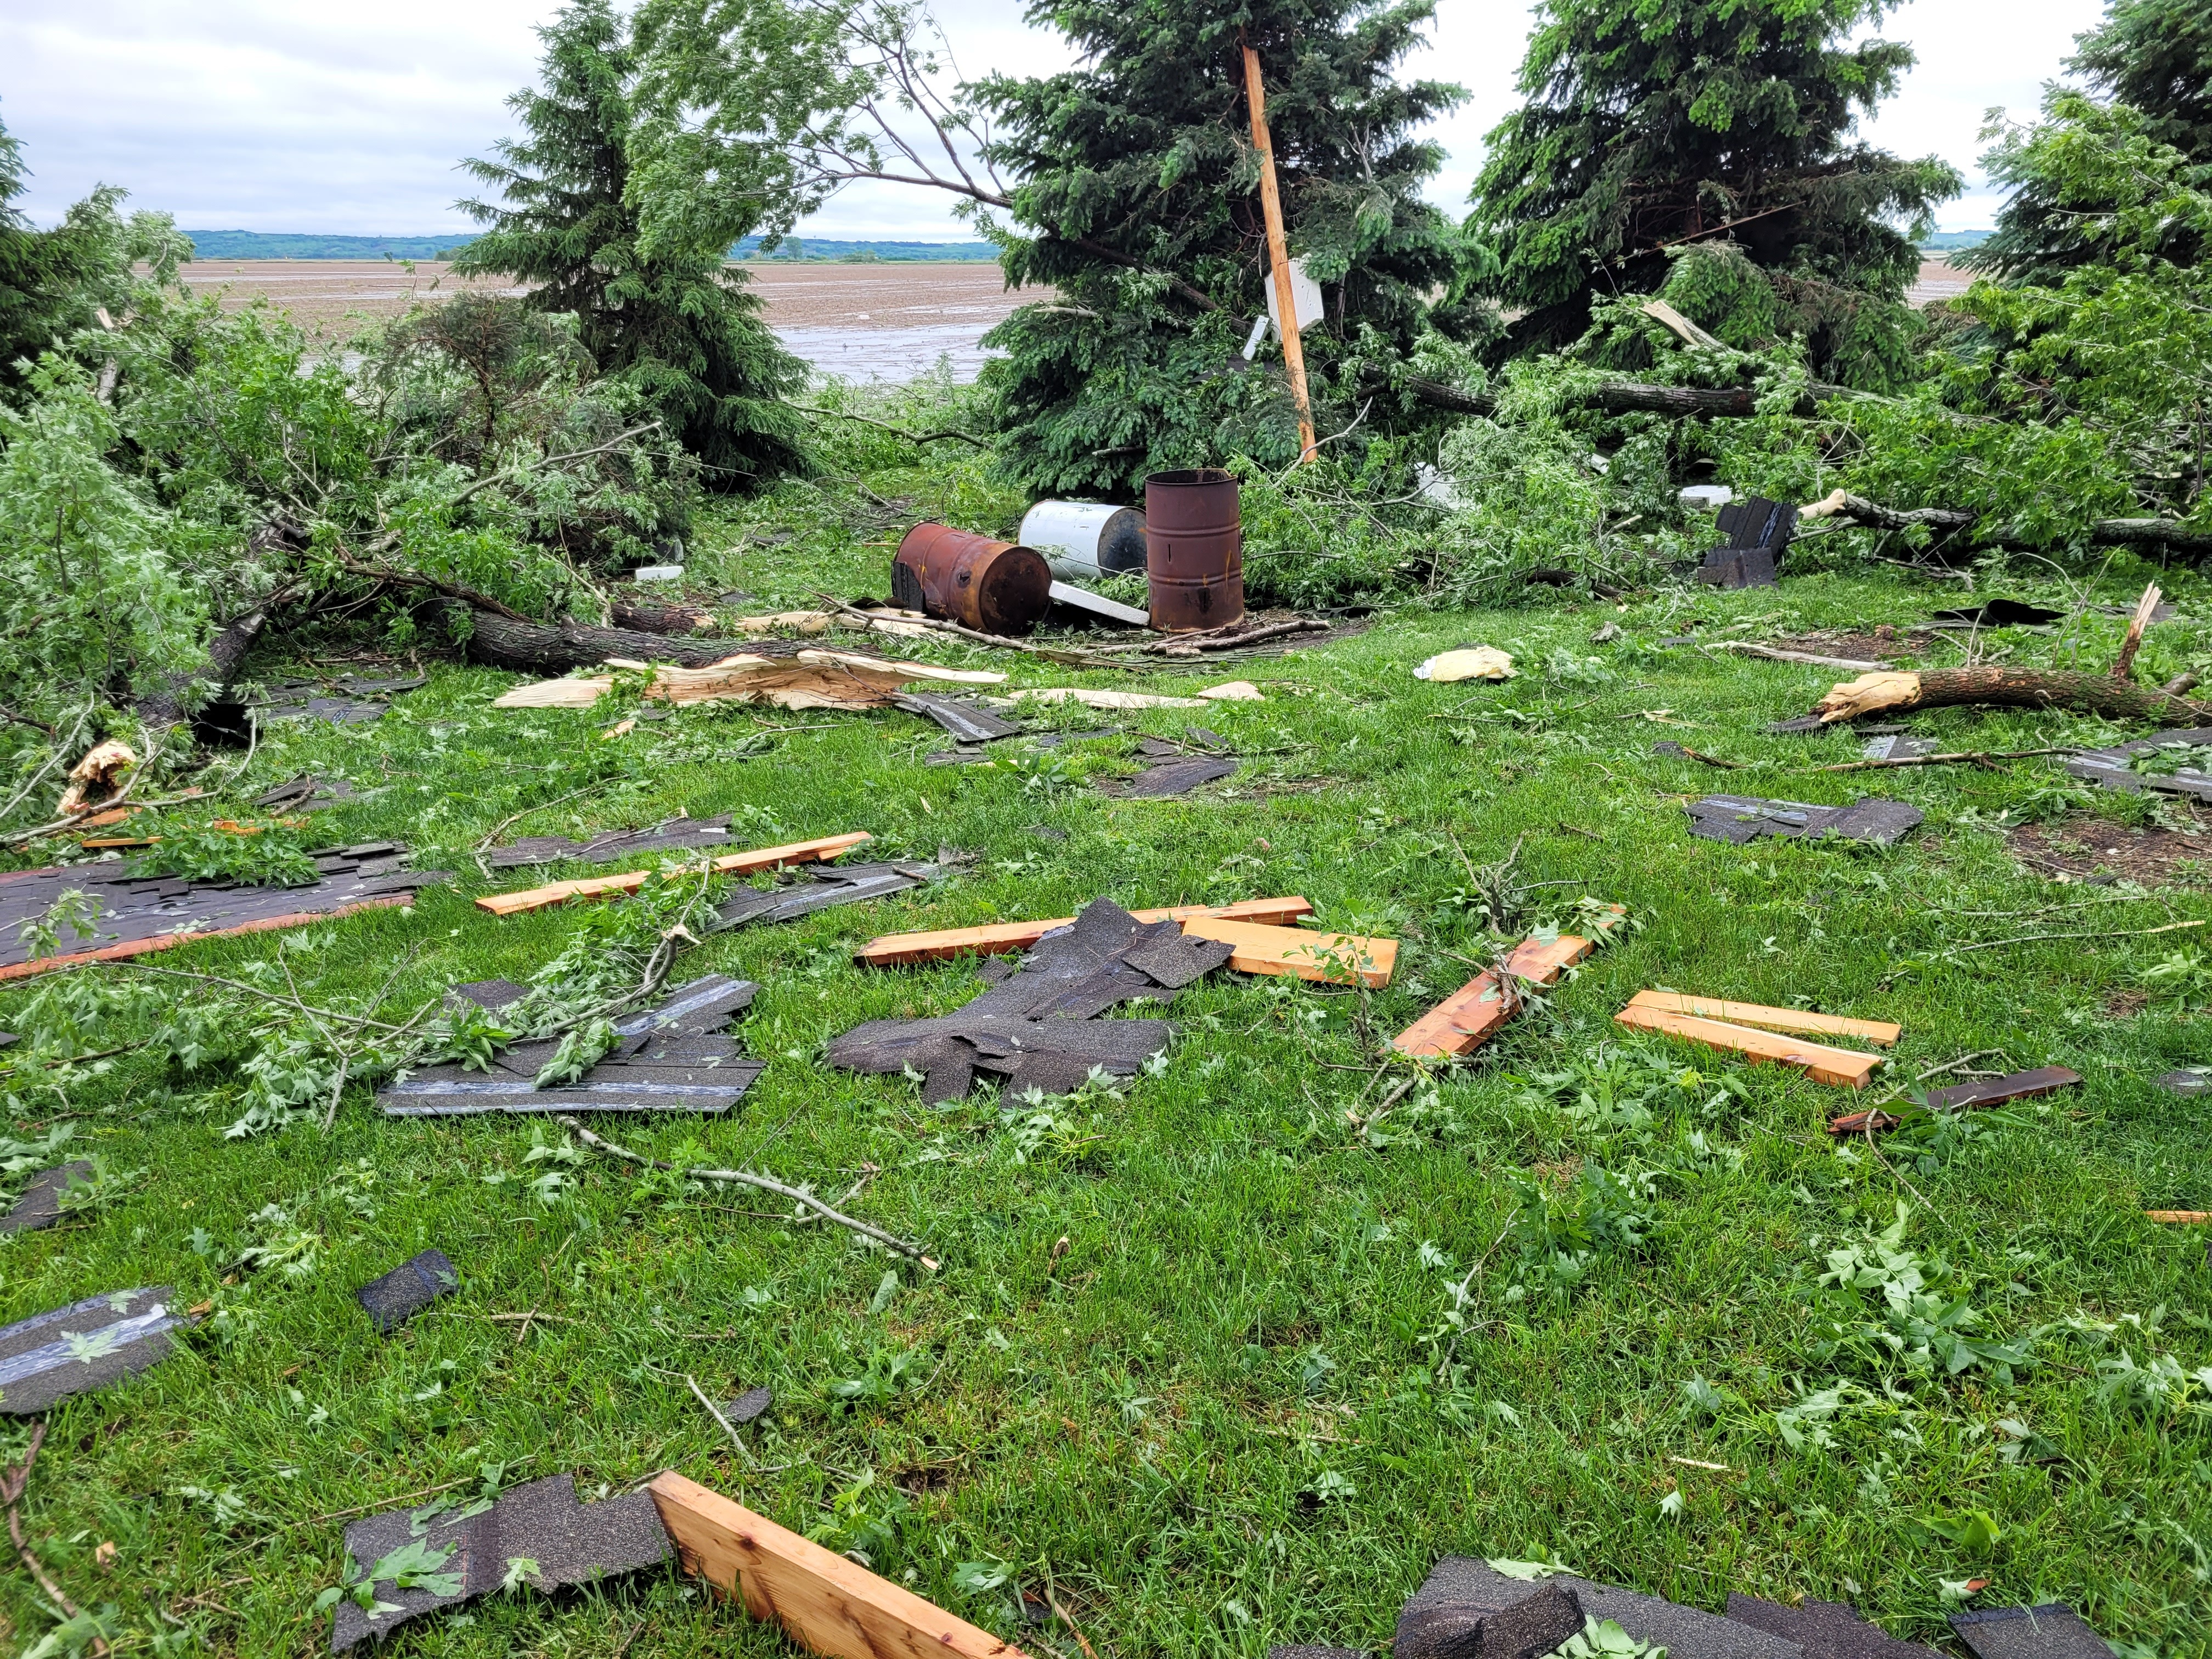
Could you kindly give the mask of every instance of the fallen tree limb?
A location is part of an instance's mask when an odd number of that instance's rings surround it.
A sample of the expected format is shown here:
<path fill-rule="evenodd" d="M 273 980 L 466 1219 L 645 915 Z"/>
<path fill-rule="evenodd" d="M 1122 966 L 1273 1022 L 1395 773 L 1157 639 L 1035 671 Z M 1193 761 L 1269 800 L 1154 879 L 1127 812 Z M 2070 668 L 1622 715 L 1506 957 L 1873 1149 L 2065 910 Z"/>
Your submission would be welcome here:
<path fill-rule="evenodd" d="M 837 1211 L 807 1192 L 751 1172 L 681 1166 L 637 1154 L 596 1134 L 572 1115 L 558 1114 L 555 1121 L 584 1145 L 623 1161 L 653 1169 L 679 1173 L 691 1179 L 748 1185 L 776 1194 L 818 1212 L 822 1217 L 870 1238 L 933 1271 L 939 1264 L 917 1246 Z"/>
<path fill-rule="evenodd" d="M 1961 751 L 1881 759 L 1874 759 L 1819 767 L 1812 769 L 1826 773 L 1850 773 L 1867 770 L 1958 763 L 1990 764 L 1997 761 L 2062 754 L 2076 754 L 2086 752 L 2078 745 L 2043 747 L 2015 751 Z"/>
<path fill-rule="evenodd" d="M 775 654 L 758 641 L 682 638 L 619 628 L 599 628 L 568 621 L 556 626 L 479 610 L 472 613 L 467 649 L 471 661 L 510 671 L 556 673 L 599 665 L 611 657 L 672 663 L 686 668 L 703 667 L 738 653 Z"/>
<path fill-rule="evenodd" d="M 1832 518 L 1840 525 L 1896 531 L 1920 528 L 1954 532 L 1970 531 L 1979 522 L 1979 515 L 1965 510 L 1935 507 L 1896 510 L 1838 489 L 1823 500 L 1800 508 L 1800 519 Z M 2088 540 L 2094 545 L 2162 548 L 2202 556 L 2212 554 L 2212 532 L 2154 517 L 2096 520 L 2087 526 Z M 1990 539 L 1990 545 L 2021 545 L 2018 539 L 2001 535 Z"/>
<path fill-rule="evenodd" d="M 1747 418 L 1757 413 L 1757 391 L 1753 388 L 1700 388 L 1629 382 L 1607 382 L 1568 394 L 1567 402 L 1577 407 L 1594 407 L 1613 414 L 1650 412 L 1684 418 Z M 1425 405 L 1458 413 L 1490 416 L 1497 412 L 1497 398 L 1487 392 L 1469 392 L 1432 380 L 1413 376 L 1397 383 L 1404 392 Z M 1815 415 L 1820 403 L 1848 393 L 1845 388 L 1815 382 L 1789 411 L 1802 419 Z"/>
<path fill-rule="evenodd" d="M 1833 687 L 1815 708 L 1823 725 L 1927 708 L 1973 706 L 2071 709 L 2122 721 L 2151 722 L 2169 726 L 2212 726 L 2212 708 L 2097 673 L 1997 665 L 1930 671 L 1872 672 Z"/>
<path fill-rule="evenodd" d="M 468 605 L 475 611 L 491 613 L 519 623 L 530 623 L 532 619 L 493 597 L 470 587 L 418 572 L 398 569 L 383 564 L 364 561 L 341 551 L 335 556 L 337 566 L 348 574 L 398 586 L 410 586 L 433 592 Z"/>
<path fill-rule="evenodd" d="M 20 1511 L 30 1474 L 47 1431 L 47 1425 L 40 1420 L 33 1430 L 22 1462 L 0 1474 L 0 1506 L 4 1506 L 10 1540 L 27 1570 L 57 1608 L 69 1620 L 79 1618 L 79 1609 L 52 1577 L 28 1545 Z M 89 1651 L 98 1659 L 105 1659 L 110 1650 L 106 1643 L 95 1633 L 89 1643 Z"/>
<path fill-rule="evenodd" d="M 1746 641 L 1715 641 L 1714 648 L 1729 650 L 1765 659 L 1856 672 L 1870 672 L 1886 669 L 1889 665 L 1886 660 L 1847 659 L 1770 647 Z"/>
<path fill-rule="evenodd" d="M 1130 669 L 1137 665 L 1087 652 L 1041 646 L 975 630 L 945 619 L 901 616 L 900 622 L 998 648 L 1012 650 L 1069 666 Z M 815 596 L 837 612 L 869 623 L 875 613 L 817 590 Z"/>
<path fill-rule="evenodd" d="M 866 416 L 794 403 L 789 406 L 811 414 L 867 424 L 894 434 L 917 444 L 925 444 L 943 440 L 955 440 L 967 443 L 979 449 L 988 450 L 988 441 L 965 433 L 949 429 L 928 434 L 916 434 L 889 422 Z"/>
<path fill-rule="evenodd" d="M 715 627 L 716 619 L 711 611 L 687 605 L 642 603 L 618 596 L 612 600 L 609 610 L 614 627 L 667 636 L 684 636 L 700 633 Z"/>

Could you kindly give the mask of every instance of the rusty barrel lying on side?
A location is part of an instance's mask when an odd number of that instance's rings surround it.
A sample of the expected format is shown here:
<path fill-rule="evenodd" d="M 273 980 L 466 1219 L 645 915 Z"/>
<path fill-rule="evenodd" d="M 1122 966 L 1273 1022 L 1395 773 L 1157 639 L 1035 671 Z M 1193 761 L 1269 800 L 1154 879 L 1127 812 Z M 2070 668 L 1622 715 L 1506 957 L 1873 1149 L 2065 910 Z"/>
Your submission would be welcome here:
<path fill-rule="evenodd" d="M 1164 631 L 1191 631 L 1224 627 L 1241 620 L 1244 613 L 1238 485 L 1231 473 L 1216 467 L 1155 473 L 1146 480 L 1146 526 L 1148 550 L 1148 578 L 1152 626 Z"/>
<path fill-rule="evenodd" d="M 996 635 L 1022 635 L 1031 631 L 1049 609 L 1052 577 L 1045 558 L 1027 546 L 992 539 L 939 523 L 925 522 L 913 527 L 902 540 L 891 568 L 893 603 Z"/>

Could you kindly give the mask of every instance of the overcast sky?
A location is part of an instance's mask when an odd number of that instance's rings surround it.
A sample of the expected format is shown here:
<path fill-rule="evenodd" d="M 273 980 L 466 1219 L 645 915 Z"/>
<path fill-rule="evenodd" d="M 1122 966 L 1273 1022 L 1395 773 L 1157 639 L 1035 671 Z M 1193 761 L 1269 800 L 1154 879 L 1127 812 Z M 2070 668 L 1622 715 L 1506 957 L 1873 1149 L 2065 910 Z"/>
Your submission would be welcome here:
<path fill-rule="evenodd" d="M 452 203 L 466 187 L 453 165 L 510 130 L 502 99 L 532 76 L 538 46 L 532 27 L 557 10 L 556 0 L 398 0 L 307 6 L 292 0 L 8 0 L 0 8 L 0 123 L 23 143 L 33 174 L 23 208 L 45 224 L 99 182 L 125 185 L 136 205 L 170 210 L 186 228 L 435 234 L 468 227 Z M 1948 0 L 1909 0 L 1882 31 L 1917 48 L 1921 63 L 1866 136 L 1905 155 L 1941 155 L 1966 172 L 1973 187 L 1941 216 L 1944 229 L 1985 228 L 1996 205 L 1975 168 L 1979 125 L 1990 105 L 2028 114 L 2077 33 L 2098 21 L 2101 0 L 2015 0 L 2002 12 Z M 1437 130 L 1451 159 L 1431 193 L 1439 204 L 1462 210 L 1489 128 L 1513 105 L 1512 82 L 1529 21 L 1522 6 L 1440 0 L 1435 40 L 1407 72 L 1461 82 L 1469 100 Z M 1020 0 L 940 0 L 939 9 L 965 72 L 1048 73 L 1069 61 L 1061 40 L 1024 26 Z M 856 185 L 801 228 L 823 237 L 951 240 L 966 235 L 931 191 Z"/>

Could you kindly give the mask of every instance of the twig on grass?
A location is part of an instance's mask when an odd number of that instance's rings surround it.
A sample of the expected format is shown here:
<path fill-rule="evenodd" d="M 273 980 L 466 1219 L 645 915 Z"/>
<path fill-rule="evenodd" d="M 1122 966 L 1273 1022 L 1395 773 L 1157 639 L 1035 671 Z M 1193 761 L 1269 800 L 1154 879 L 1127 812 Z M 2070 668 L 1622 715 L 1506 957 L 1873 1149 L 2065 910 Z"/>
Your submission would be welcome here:
<path fill-rule="evenodd" d="M 1844 773 L 1954 763 L 1989 764 L 1999 761 L 2062 754 L 2076 754 L 2085 752 L 2079 745 L 2059 745 L 2012 751 L 1962 751 L 1884 759 L 1871 759 L 1809 769 L 1821 773 Z"/>
<path fill-rule="evenodd" d="M 937 618 L 902 617 L 896 619 L 900 623 L 953 635 L 994 647 L 1024 653 L 1065 665 L 1138 671 L 1141 666 L 1086 652 L 1039 646 L 969 629 L 957 623 Z M 840 612 L 872 623 L 874 613 L 816 589 L 815 597 Z"/>
<path fill-rule="evenodd" d="M 531 805 L 503 819 L 477 843 L 471 853 L 488 879 L 492 873 L 484 863 L 483 855 L 501 834 L 525 817 L 535 812 L 561 805 L 600 789 L 618 780 L 605 779 L 548 802 Z"/>
<path fill-rule="evenodd" d="M 867 424 L 894 434 L 919 445 L 949 439 L 964 442 L 987 452 L 990 445 L 986 441 L 962 432 L 949 429 L 925 434 L 914 433 L 889 422 L 863 416 L 793 403 L 789 406 L 808 413 Z"/>
<path fill-rule="evenodd" d="M 2173 931 L 2198 928 L 2208 925 L 2204 919 L 2174 922 L 2148 929 L 2102 933 L 2048 933 L 1980 942 L 1947 947 L 1948 951 L 1954 954 L 2027 943 L 2069 940 L 2082 941 L 2105 941 L 2148 937 Z"/>
<path fill-rule="evenodd" d="M 692 1376 L 686 1372 L 683 1378 L 692 1393 L 711 1414 L 750 1467 L 757 1470 L 760 1466 L 724 1413 L 700 1388 Z"/>
<path fill-rule="evenodd" d="M 4 1505 L 9 1533 L 16 1553 L 36 1583 L 67 1619 L 76 1619 L 80 1610 L 47 1571 L 27 1542 L 19 1509 L 33 1468 L 47 1431 L 47 1425 L 42 1420 L 34 1426 L 21 1462 L 0 1474 L 0 1505 Z M 90 1651 L 102 1659 L 110 1652 L 106 1643 L 96 1634 L 91 1638 Z"/>
<path fill-rule="evenodd" d="M 747 1185 L 775 1194 L 815 1211 L 827 1219 L 872 1239 L 934 1271 L 939 1264 L 916 1245 L 837 1211 L 808 1192 L 763 1176 L 744 1171 L 680 1166 L 631 1152 L 593 1133 L 572 1115 L 558 1114 L 554 1120 L 582 1144 L 619 1159 L 645 1167 L 682 1174 L 689 1178 Z"/>

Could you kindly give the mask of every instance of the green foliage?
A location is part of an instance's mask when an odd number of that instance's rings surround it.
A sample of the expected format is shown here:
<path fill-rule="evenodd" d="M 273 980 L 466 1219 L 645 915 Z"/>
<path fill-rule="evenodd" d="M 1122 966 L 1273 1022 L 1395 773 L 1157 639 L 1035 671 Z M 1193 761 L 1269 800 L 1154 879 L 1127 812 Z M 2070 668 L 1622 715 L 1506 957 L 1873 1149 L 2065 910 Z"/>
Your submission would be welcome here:
<path fill-rule="evenodd" d="M 2200 161 L 2212 161 L 2212 16 L 2192 0 L 2109 0 L 2106 20 L 2098 28 L 2079 38 L 2070 65 L 2148 118 L 2149 137 Z"/>
<path fill-rule="evenodd" d="M 1594 1164 L 1585 1163 L 1561 1189 L 1515 1170 L 1507 1175 L 1519 1203 L 1507 1236 L 1518 1257 L 1503 1299 L 1513 1304 L 1528 1297 L 1565 1296 L 1588 1278 L 1601 1258 L 1630 1257 L 1640 1252 L 1658 1221 L 1648 1207 L 1653 1198 L 1650 1177 L 1619 1176 Z"/>
<path fill-rule="evenodd" d="M 179 877 L 194 880 L 228 880 L 259 885 L 300 886 L 313 884 L 319 877 L 314 861 L 307 855 L 305 840 L 298 831 L 280 823 L 247 822 L 228 828 L 212 822 L 184 822 L 163 818 L 147 830 L 157 839 L 155 845 L 135 855 L 137 872 Z"/>
<path fill-rule="evenodd" d="M 1432 0 L 1274 0 L 1233 9 L 1208 3 L 1144 9 L 1078 0 L 1039 12 L 1070 41 L 1082 66 L 1047 78 L 991 77 L 969 91 L 995 120 L 985 155 L 1018 178 L 999 236 L 1011 284 L 1052 284 L 1059 301 L 1019 311 L 988 338 L 1008 356 L 985 368 L 985 384 L 999 397 L 1001 461 L 1011 477 L 1037 493 L 1127 492 L 1149 471 L 1247 457 L 1278 469 L 1297 456 L 1296 418 L 1281 373 L 1237 357 L 1253 319 L 1265 313 L 1268 265 L 1239 41 L 1258 52 L 1291 252 L 1322 286 L 1326 316 L 1303 336 L 1318 428 L 1336 430 L 1359 410 L 1361 368 L 1369 358 L 1401 359 L 1432 320 L 1455 331 L 1480 325 L 1450 298 L 1463 254 L 1458 235 L 1419 193 L 1443 155 L 1417 129 L 1460 101 L 1458 88 L 1393 75 L 1433 15 Z"/>
<path fill-rule="evenodd" d="M 0 702 L 20 713 L 58 724 L 64 709 L 92 699 L 125 700 L 150 691 L 203 659 L 206 597 L 185 578 L 173 549 L 192 535 L 107 465 L 105 456 L 119 437 L 113 414 L 97 397 L 90 373 L 51 356 L 31 370 L 23 408 L 0 407 Z"/>
<path fill-rule="evenodd" d="M 457 271 L 507 275 L 532 286 L 526 303 L 540 313 L 574 314 L 579 343 L 603 374 L 634 388 L 697 460 L 710 487 L 731 489 L 761 483 L 787 470 L 805 468 L 802 422 L 781 400 L 805 384 L 805 371 L 766 328 L 744 271 L 724 269 L 724 252 L 734 238 L 726 215 L 708 215 L 709 223 L 664 223 L 648 242 L 630 189 L 633 139 L 640 120 L 632 94 L 639 65 L 627 21 L 604 0 L 576 0 L 539 32 L 545 44 L 539 88 L 518 92 L 509 102 L 526 136 L 499 143 L 494 158 L 465 163 L 473 176 L 501 194 L 503 203 L 465 202 L 463 208 L 488 228 L 456 260 Z"/>
<path fill-rule="evenodd" d="M 2004 1384 L 2032 1363 L 2033 1336 L 2002 1340 L 1974 1335 L 1987 1316 L 1970 1301 L 1969 1285 L 1941 1256 L 1923 1257 L 1904 1243 L 1911 1212 L 1902 1200 L 1890 1227 L 1829 1251 L 1818 1284 L 1826 1289 L 1817 1304 L 1826 1320 L 1828 1340 L 1819 1351 L 1825 1358 L 1853 1359 L 1879 1374 L 1942 1380 L 1978 1368 Z"/>
<path fill-rule="evenodd" d="M 1596 295 L 1657 288 L 1668 271 L 1663 245 L 1742 221 L 1734 240 L 1757 266 L 1785 277 L 1808 300 L 1815 290 L 1844 289 L 1894 301 L 1917 265 L 1913 237 L 1930 228 L 1929 210 L 1960 188 L 1957 172 L 1935 157 L 1909 162 L 1850 138 L 1852 123 L 1893 93 L 1914 57 L 1905 45 L 1859 36 L 1892 8 L 1888 0 L 1545 0 L 1519 77 L 1526 104 L 1492 131 L 1469 226 L 1497 252 L 1496 295 L 1527 313 L 1511 331 L 1519 346 L 1561 345 L 1583 332 Z"/>

